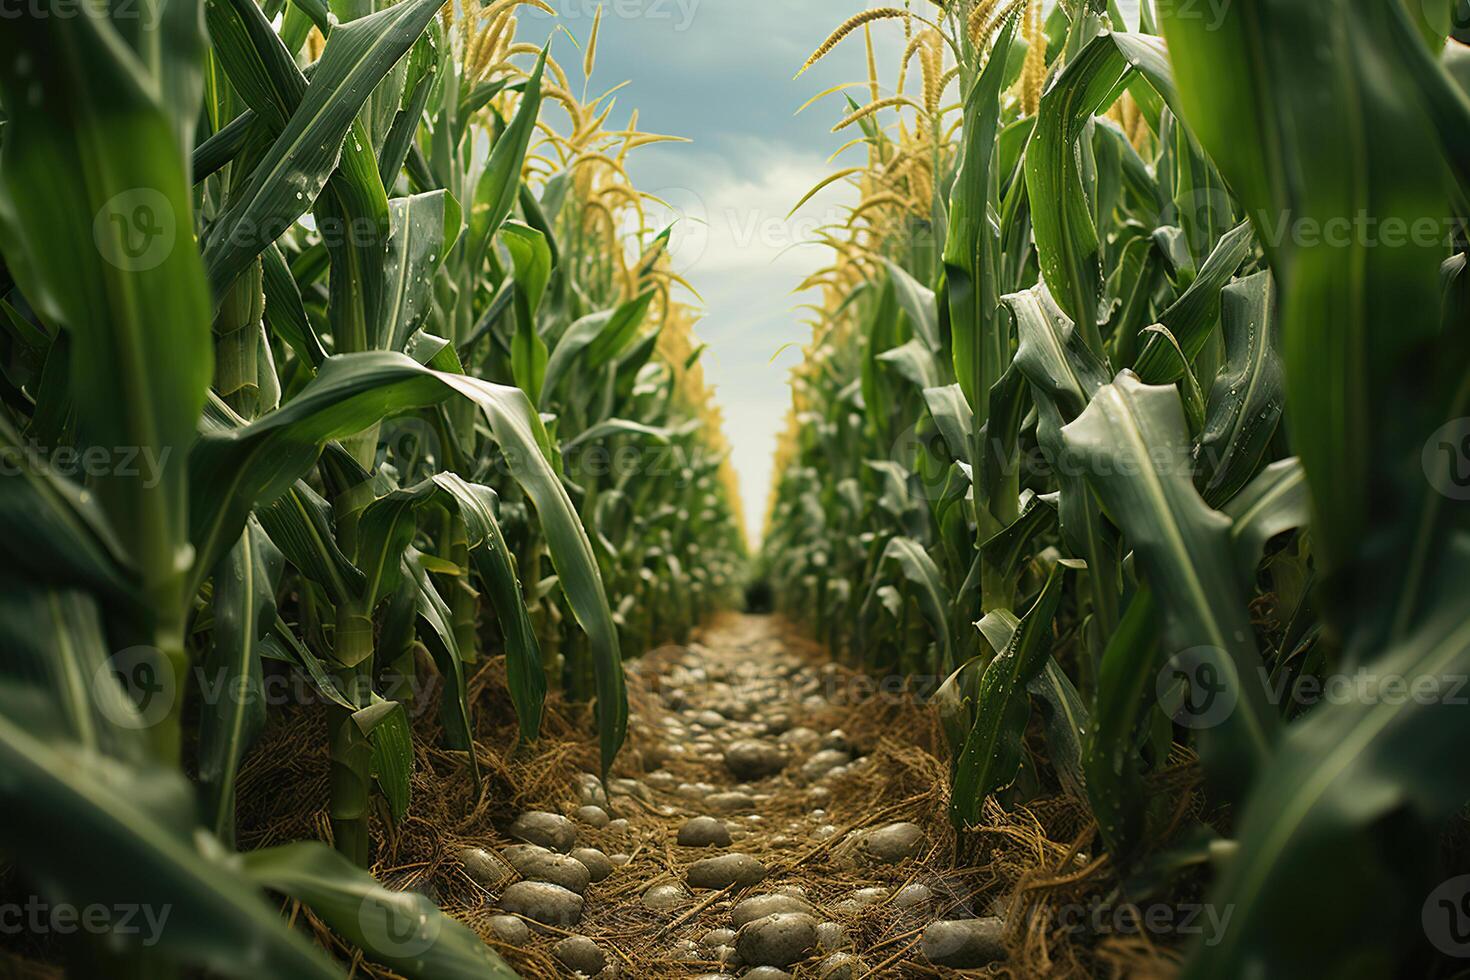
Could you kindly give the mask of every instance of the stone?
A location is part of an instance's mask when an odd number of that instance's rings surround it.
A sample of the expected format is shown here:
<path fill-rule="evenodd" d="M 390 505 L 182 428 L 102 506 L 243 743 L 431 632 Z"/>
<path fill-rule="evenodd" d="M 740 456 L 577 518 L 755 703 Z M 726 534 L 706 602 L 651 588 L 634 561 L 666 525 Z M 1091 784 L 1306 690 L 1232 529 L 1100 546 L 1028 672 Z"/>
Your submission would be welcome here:
<path fill-rule="evenodd" d="M 818 924 L 816 928 L 816 941 L 818 951 L 822 953 L 831 953 L 852 948 L 852 942 L 845 927 L 834 921 L 825 921 Z"/>
<path fill-rule="evenodd" d="M 857 852 L 866 860 L 887 864 L 896 863 L 919 855 L 925 843 L 925 835 L 921 828 L 911 822 L 896 822 L 863 834 L 857 844 Z"/>
<path fill-rule="evenodd" d="M 665 791 L 673 790 L 677 784 L 678 780 L 673 774 L 665 770 L 658 770 L 648 774 L 645 778 L 646 784 L 654 789 Z"/>
<path fill-rule="evenodd" d="M 736 935 L 735 930 L 726 928 L 717 928 L 710 930 L 703 935 L 698 942 L 701 947 L 710 948 L 733 945 Z"/>
<path fill-rule="evenodd" d="M 778 742 L 791 747 L 800 751 L 807 749 L 817 744 L 820 739 L 818 733 L 809 728 L 800 726 L 791 728 L 778 737 Z"/>
<path fill-rule="evenodd" d="M 826 957 L 817 965 L 817 977 L 821 980 L 858 980 L 868 972 L 866 965 L 860 958 L 850 952 L 837 952 Z"/>
<path fill-rule="evenodd" d="M 606 965 L 606 953 L 594 942 L 585 936 L 569 936 L 555 943 L 552 949 L 553 956 L 565 966 L 578 973 L 589 976 L 599 974 Z"/>
<path fill-rule="evenodd" d="M 695 715 L 692 720 L 694 724 L 710 729 L 722 727 L 726 724 L 727 719 L 718 713 L 712 710 L 704 710 Z"/>
<path fill-rule="evenodd" d="M 709 816 L 697 816 L 685 822 L 678 832 L 677 843 L 685 847 L 726 847 L 731 843 L 730 831 L 723 822 Z"/>
<path fill-rule="evenodd" d="M 718 964 L 721 969 L 731 969 L 738 968 L 743 962 L 738 952 L 733 946 L 722 945 L 708 949 L 705 955 Z"/>
<path fill-rule="evenodd" d="M 644 892 L 641 900 L 646 907 L 662 910 L 675 908 L 682 904 L 690 897 L 688 892 L 681 885 L 669 883 L 652 886 Z"/>
<path fill-rule="evenodd" d="M 563 816 L 543 811 L 528 811 L 520 815 L 511 826 L 510 835 L 524 841 L 563 853 L 569 851 L 575 843 L 576 829 L 572 822 Z"/>
<path fill-rule="evenodd" d="M 616 867 L 620 867 L 628 865 L 631 860 L 631 856 L 625 853 L 617 852 L 608 855 L 608 860 Z"/>
<path fill-rule="evenodd" d="M 499 903 L 501 908 L 542 924 L 560 926 L 574 925 L 581 920 L 583 905 L 582 897 L 574 892 L 552 883 L 537 881 L 521 881 L 508 886 L 502 895 Z"/>
<path fill-rule="evenodd" d="M 608 804 L 608 799 L 603 784 L 596 775 L 589 773 L 577 773 L 572 780 L 572 786 L 573 794 L 578 803 L 584 805 L 593 805 L 605 808 Z"/>
<path fill-rule="evenodd" d="M 792 980 L 792 975 L 786 971 L 774 966 L 759 966 L 745 972 L 742 976 L 742 980 Z"/>
<path fill-rule="evenodd" d="M 819 744 L 822 749 L 833 749 L 851 753 L 852 746 L 846 733 L 841 729 L 833 729 L 822 736 Z"/>
<path fill-rule="evenodd" d="M 831 824 L 823 824 L 812 830 L 812 838 L 817 841 L 826 841 L 836 836 L 839 832 L 839 828 Z"/>
<path fill-rule="evenodd" d="M 734 813 L 754 810 L 755 802 L 750 793 L 739 791 L 729 791 L 710 794 L 705 800 L 706 806 L 713 811 L 723 813 Z"/>
<path fill-rule="evenodd" d="M 583 863 L 570 856 L 553 853 L 533 855 L 525 861 L 520 870 L 523 877 L 529 881 L 549 882 L 580 895 L 584 893 L 590 881 L 590 871 Z"/>
<path fill-rule="evenodd" d="M 797 896 L 773 893 L 760 895 L 745 899 L 734 906 L 731 912 L 731 923 L 737 929 L 755 920 L 774 914 L 783 912 L 813 914 L 815 910 L 806 900 Z"/>
<path fill-rule="evenodd" d="M 517 946 L 524 946 L 530 940 L 530 930 L 523 920 L 513 915 L 493 915 L 488 921 L 488 927 L 495 937 L 506 943 Z"/>
<path fill-rule="evenodd" d="M 816 921 L 813 916 L 803 913 L 775 913 L 746 924 L 737 933 L 736 949 L 744 960 L 751 965 L 789 966 L 806 957 L 816 945 Z"/>
<path fill-rule="evenodd" d="M 485 849 L 476 847 L 465 847 L 458 852 L 458 857 L 469 877 L 486 890 L 498 890 L 515 877 L 516 871 L 513 865 L 499 855 Z"/>
<path fill-rule="evenodd" d="M 743 780 L 758 780 L 775 774 L 783 770 L 789 761 L 785 752 L 777 746 L 762 740 L 746 739 L 733 742 L 725 749 L 723 757 L 725 765 L 736 778 Z"/>
<path fill-rule="evenodd" d="M 850 893 L 850 899 L 861 905 L 876 905 L 882 903 L 888 896 L 890 890 L 885 887 L 868 887 L 857 889 Z"/>
<path fill-rule="evenodd" d="M 813 781 L 819 779 L 828 774 L 833 770 L 850 762 L 850 756 L 846 751 L 835 749 L 824 749 L 812 755 L 801 767 L 801 774 L 806 780 Z"/>
<path fill-rule="evenodd" d="M 611 820 L 605 829 L 616 834 L 626 834 L 632 828 L 626 818 L 616 818 Z"/>
<path fill-rule="evenodd" d="M 935 965 L 961 969 L 979 968 L 1006 957 L 1003 920 L 996 916 L 977 919 L 935 921 L 925 928 L 921 941 L 921 948 L 926 958 Z"/>
<path fill-rule="evenodd" d="M 599 882 L 607 878 L 613 872 L 613 862 L 599 849 L 582 847 L 574 849 L 569 856 L 581 863 L 587 869 L 591 882 Z"/>
<path fill-rule="evenodd" d="M 579 821 L 595 828 L 602 828 L 607 826 L 610 821 L 609 815 L 602 807 L 594 805 L 585 805 L 578 808 L 573 815 Z"/>
<path fill-rule="evenodd" d="M 913 883 L 900 888 L 898 892 L 894 894 L 892 904 L 899 908 L 909 908 L 925 904 L 933 900 L 933 892 L 925 884 Z"/>
<path fill-rule="evenodd" d="M 501 855 L 519 874 L 525 864 L 534 857 L 555 853 L 540 845 L 530 844 L 513 844 L 502 849 Z"/>
<path fill-rule="evenodd" d="M 761 862 L 749 855 L 734 853 L 700 860 L 691 865 L 686 874 L 686 880 L 691 887 L 705 889 L 720 889 L 736 884 L 747 886 L 757 883 L 765 877 L 767 870 Z"/>
<path fill-rule="evenodd" d="M 648 787 L 636 779 L 622 778 L 615 778 L 609 782 L 608 787 L 612 794 L 630 796 L 649 803 L 653 803 L 653 797 Z"/>

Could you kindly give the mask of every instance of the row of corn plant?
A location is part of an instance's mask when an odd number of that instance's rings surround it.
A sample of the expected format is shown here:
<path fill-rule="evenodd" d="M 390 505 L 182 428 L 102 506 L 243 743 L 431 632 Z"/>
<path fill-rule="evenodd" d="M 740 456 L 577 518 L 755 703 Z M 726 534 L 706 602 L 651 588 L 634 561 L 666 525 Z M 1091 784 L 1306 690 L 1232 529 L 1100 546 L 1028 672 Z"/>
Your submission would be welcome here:
<path fill-rule="evenodd" d="M 613 94 L 590 91 L 598 26 L 578 41 L 577 87 L 545 47 L 519 40 L 516 13 L 540 0 L 450 3 L 439 0 L 164 0 L 158 4 L 38 4 L 8 22 L 0 42 L 0 431 L 3 540 L 0 839 L 12 872 L 56 901 L 168 907 L 172 914 L 157 946 L 117 934 L 74 949 L 78 975 L 159 977 L 198 967 L 226 976 L 337 977 L 346 971 L 278 916 L 268 891 L 299 900 L 370 958 L 414 978 L 513 975 L 468 927 L 444 919 L 423 895 L 388 891 L 369 876 L 376 834 L 411 812 L 413 678 L 438 674 L 440 737 L 479 784 L 468 678 L 486 658 L 503 656 L 522 741 L 535 740 L 548 688 L 593 701 L 604 773 L 622 744 L 628 719 L 621 655 L 682 634 L 729 597 L 743 549 L 736 496 L 681 286 L 623 168 L 628 153 L 665 137 L 609 127 Z M 270 715 L 264 679 L 299 674 L 325 707 L 319 750 L 330 757 L 330 846 L 306 841 L 235 854 L 237 774 Z"/>
<path fill-rule="evenodd" d="M 1035 0 L 979 0 L 926 10 L 872 8 L 846 21 L 811 59 L 860 32 L 869 36 L 868 82 L 842 88 L 844 152 L 866 156 L 822 181 L 849 184 L 859 203 L 823 234 L 834 261 L 803 284 L 822 292 L 778 455 L 763 563 L 778 598 L 831 645 L 868 669 L 909 675 L 939 702 L 954 749 L 951 816 L 958 827 L 979 824 L 987 797 L 1010 803 L 1061 791 L 1086 801 L 1128 895 L 1145 894 L 1149 854 L 1171 846 L 1174 866 L 1208 870 L 1214 901 L 1234 914 L 1222 943 L 1192 952 L 1188 977 L 1426 974 L 1432 954 L 1419 918 L 1433 887 L 1447 876 L 1445 828 L 1470 798 L 1460 742 L 1468 724 L 1455 694 L 1470 664 L 1470 515 L 1464 484 L 1470 368 L 1464 227 L 1470 121 L 1465 48 L 1450 37 L 1456 4 L 1434 0 L 1241 0 L 1224 6 L 1145 0 L 1135 21 L 1104 0 L 1064 0 L 1046 15 Z M 1231 819 L 1164 839 L 1177 816 L 1150 778 L 1197 751 L 1211 798 Z M 879 84 L 870 32 L 903 31 L 896 84 Z M 1350 677 L 1367 679 L 1352 697 L 1315 700 L 1295 695 Z"/>

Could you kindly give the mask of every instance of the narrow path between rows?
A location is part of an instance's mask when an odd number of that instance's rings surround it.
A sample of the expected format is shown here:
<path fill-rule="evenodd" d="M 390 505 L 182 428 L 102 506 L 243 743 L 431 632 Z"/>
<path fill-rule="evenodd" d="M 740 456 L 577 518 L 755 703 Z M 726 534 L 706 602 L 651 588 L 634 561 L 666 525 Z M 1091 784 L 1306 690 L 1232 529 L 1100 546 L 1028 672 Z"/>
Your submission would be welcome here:
<path fill-rule="evenodd" d="M 525 976 L 744 977 L 755 980 L 955 975 L 948 967 L 976 968 L 1004 958 L 1003 922 L 990 916 L 997 882 L 983 873 L 954 870 L 954 838 L 945 816 L 943 737 L 932 712 L 819 658 L 769 617 L 730 616 L 686 646 L 661 648 L 629 665 L 631 740 L 606 788 L 583 772 L 499 829 L 504 838 L 458 851 L 459 863 L 492 897 L 468 917 Z"/>

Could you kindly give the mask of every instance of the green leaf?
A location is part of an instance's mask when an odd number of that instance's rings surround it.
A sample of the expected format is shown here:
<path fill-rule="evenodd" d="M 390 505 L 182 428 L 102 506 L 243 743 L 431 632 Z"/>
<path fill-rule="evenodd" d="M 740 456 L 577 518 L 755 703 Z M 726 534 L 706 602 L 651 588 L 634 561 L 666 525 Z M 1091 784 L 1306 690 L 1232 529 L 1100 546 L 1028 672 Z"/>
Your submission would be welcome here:
<path fill-rule="evenodd" d="M 211 373 L 210 304 L 198 256 L 191 246 L 192 208 L 183 161 L 170 112 L 159 102 L 158 86 L 107 19 L 89 6 L 68 17 L 24 17 L 12 20 L 0 35 L 0 89 L 7 115 L 0 165 L 0 237 L 7 265 L 28 300 L 46 322 L 70 332 L 70 387 L 78 422 L 79 446 L 130 452 L 160 469 L 154 481 L 123 473 L 120 458 L 91 487 L 157 611 L 173 631 L 182 617 L 183 571 L 187 553 L 186 458 Z"/>
<path fill-rule="evenodd" d="M 536 313 L 551 272 L 551 257 L 545 236 L 526 225 L 511 221 L 501 225 L 501 237 L 512 257 L 515 289 L 516 330 L 511 343 L 513 371 L 517 385 L 528 394 L 533 404 L 540 403 L 547 367 L 548 354 L 547 347 L 537 328 Z"/>
<path fill-rule="evenodd" d="M 299 289 L 277 245 L 273 244 L 261 254 L 265 302 L 265 320 L 270 330 L 286 341 L 301 360 L 315 369 L 319 368 L 328 355 L 306 313 Z"/>
<path fill-rule="evenodd" d="M 1087 344 L 1042 283 L 1028 291 L 1004 297 L 1016 319 L 1018 339 L 1015 367 L 1029 382 L 1038 413 L 1037 438 L 1060 488 L 1058 514 L 1064 543 L 1072 555 L 1085 559 L 1094 615 L 1103 636 L 1109 635 L 1117 624 L 1120 593 L 1118 582 L 1118 555 L 1097 503 L 1085 480 L 1069 459 L 1061 427 L 1077 418 L 1108 379 L 1107 366 Z"/>
<path fill-rule="evenodd" d="M 1369 622 L 1385 639 L 1413 621 L 1432 558 L 1448 536 L 1434 529 L 1452 511 L 1424 477 L 1419 453 L 1426 438 L 1447 419 L 1463 416 L 1463 345 L 1454 348 L 1453 366 L 1426 354 L 1440 340 L 1439 267 L 1446 254 L 1449 172 L 1420 73 L 1425 52 L 1400 3 L 1340 0 L 1289 8 L 1258 0 L 1231 5 L 1212 26 L 1186 15 L 1179 0 L 1160 0 L 1161 21 L 1174 52 L 1183 117 L 1210 153 L 1258 230 L 1279 288 L 1290 438 L 1312 486 L 1314 553 L 1325 573 L 1329 614 L 1342 622 Z M 1385 230 L 1428 220 L 1440 229 L 1428 236 L 1407 234 L 1387 248 Z M 1385 601 L 1366 601 L 1384 594 L 1383 567 L 1396 567 Z M 1320 42 L 1304 47 L 1293 41 L 1304 36 Z"/>
<path fill-rule="evenodd" d="M 0 642 L 7 653 L 0 674 L 6 688 L 21 689 L 31 684 L 49 692 L 48 714 L 50 721 L 86 751 L 129 762 L 147 760 L 150 746 L 144 737 L 147 726 L 129 692 L 111 679 L 122 669 L 143 664 L 113 661 L 97 602 L 83 592 L 36 588 L 23 580 L 8 584 L 0 593 Z"/>
<path fill-rule="evenodd" d="M 1093 721 L 1083 750 L 1088 800 L 1110 853 L 1126 861 L 1142 843 L 1147 796 L 1139 770 L 1137 735 L 1141 717 L 1154 706 L 1159 656 L 1156 604 L 1147 586 L 1134 593 L 1116 631 L 1109 638 L 1100 663 L 1091 716 Z"/>
<path fill-rule="evenodd" d="M 1006 648 L 992 660 L 981 679 L 975 709 L 975 721 L 957 763 L 950 806 L 950 820 L 958 827 L 977 824 L 985 798 L 1013 781 L 1020 767 L 1024 729 L 1031 713 L 1025 686 L 1044 669 L 1052 646 L 1053 622 L 1061 600 L 1065 567 L 1054 564 L 1037 599 L 1017 625 Z"/>
<path fill-rule="evenodd" d="M 459 232 L 461 217 L 459 205 L 447 191 L 437 190 L 418 195 L 393 199 L 389 202 L 390 234 L 384 268 L 385 287 L 377 326 L 371 331 L 370 342 L 375 349 L 403 350 L 410 336 L 416 332 L 431 309 L 433 279 Z"/>
<path fill-rule="evenodd" d="M 1242 580 L 1253 581 L 1267 542 L 1285 531 L 1308 526 L 1310 502 L 1304 472 L 1298 459 L 1290 458 L 1278 461 L 1266 467 L 1224 507 L 1224 513 L 1232 519 L 1231 535 Z"/>
<path fill-rule="evenodd" d="M 242 856 L 244 873 L 258 884 L 297 899 L 372 960 L 414 980 L 513 980 L 518 975 L 467 926 L 445 915 L 426 897 L 415 892 L 392 892 L 337 852 L 315 842 L 302 842 L 252 851 Z"/>
<path fill-rule="evenodd" d="M 0 764 L 7 775 L 0 788 L 0 830 L 7 840 L 46 840 L 60 823 L 69 828 L 66 846 L 27 848 L 15 857 L 28 874 L 46 880 L 52 898 L 79 906 L 140 907 L 168 917 L 159 921 L 151 952 L 174 962 L 199 966 L 221 976 L 249 978 L 267 974 L 293 980 L 340 980 L 341 968 L 290 927 L 247 878 L 209 847 L 209 837 L 193 838 L 193 791 L 180 773 L 147 765 L 131 766 L 79 749 L 62 738 L 45 738 L 45 715 L 15 715 L 17 689 L 6 692 L 7 709 L 0 713 Z M 138 941 L 151 935 L 140 927 Z"/>
<path fill-rule="evenodd" d="M 1279 726 L 1278 716 L 1269 706 L 1258 673 L 1261 664 L 1247 610 L 1243 580 L 1237 571 L 1228 518 L 1208 507 L 1193 488 L 1189 440 L 1178 392 L 1173 386 L 1147 386 L 1126 371 L 1098 391 L 1086 411 L 1062 430 L 1066 445 L 1088 469 L 1088 480 L 1133 548 L 1134 559 L 1159 602 L 1168 649 L 1178 656 L 1205 650 L 1235 708 L 1203 734 L 1203 753 L 1209 774 L 1227 795 L 1238 797 L 1255 773 L 1270 757 Z"/>
<path fill-rule="evenodd" d="M 373 705 L 354 713 L 354 719 L 373 713 L 368 717 L 358 719 L 359 725 L 372 742 L 372 769 L 373 777 L 389 805 L 389 810 L 395 824 L 400 822 L 407 813 L 410 800 L 414 756 L 411 731 L 403 705 L 397 702 L 377 700 Z"/>
<path fill-rule="evenodd" d="M 1199 448 L 1200 467 L 1195 480 L 1207 502 L 1216 507 L 1233 496 L 1258 469 L 1277 427 L 1285 401 L 1284 379 L 1279 354 L 1279 322 L 1274 313 L 1274 299 L 1270 273 L 1263 271 L 1226 287 L 1222 295 L 1222 320 L 1226 341 L 1226 361 L 1211 390 Z"/>
<path fill-rule="evenodd" d="M 885 547 L 879 562 L 880 567 L 894 562 L 905 578 L 915 587 L 920 609 L 928 622 L 943 657 L 942 668 L 948 670 L 954 668 L 953 633 L 949 612 L 953 599 L 941 572 L 922 545 L 910 537 L 893 537 Z M 871 590 L 875 592 L 881 580 L 875 576 Z"/>
<path fill-rule="evenodd" d="M 922 285 L 905 270 L 889 260 L 886 264 L 900 309 L 905 313 L 916 340 L 922 341 L 925 349 L 932 355 L 940 353 L 944 348 L 939 334 L 937 305 L 933 291 Z"/>
<path fill-rule="evenodd" d="M 212 642 L 202 664 L 198 773 L 204 790 L 205 816 L 216 836 L 231 845 L 235 836 L 235 784 L 243 757 L 265 725 L 267 708 L 260 659 L 260 642 L 276 619 L 276 588 L 284 560 L 259 524 L 252 519 L 238 541 L 215 570 L 213 599 L 214 627 Z"/>
<path fill-rule="evenodd" d="M 959 384 L 944 387 L 923 389 L 923 395 L 929 412 L 955 459 L 968 464 L 972 463 L 969 442 L 973 420 L 972 413 Z"/>
<path fill-rule="evenodd" d="M 1470 546 L 1462 533 L 1451 543 L 1449 559 L 1437 568 L 1427 584 L 1424 615 L 1388 651 L 1349 651 L 1354 662 L 1377 653 L 1358 696 L 1327 700 L 1289 729 L 1272 764 L 1261 776 L 1239 823 L 1239 846 L 1209 900 L 1237 912 L 1218 942 L 1192 951 L 1185 973 L 1191 980 L 1212 980 L 1252 975 L 1268 978 L 1331 974 L 1392 975 L 1408 949 L 1384 941 L 1382 929 L 1421 938 L 1427 901 L 1444 878 L 1435 852 L 1451 818 L 1462 810 L 1470 766 L 1461 748 L 1467 735 L 1462 680 L 1470 671 L 1470 600 L 1464 584 L 1470 574 Z"/>
<path fill-rule="evenodd" d="M 381 11 L 334 27 L 304 96 L 246 184 L 210 230 L 205 243 L 204 258 L 213 292 L 219 296 L 253 258 L 309 209 L 341 160 L 350 165 L 354 158 L 342 156 L 344 138 L 376 86 L 411 47 L 442 4 L 442 0 L 407 0 Z M 365 147 L 372 176 L 377 179 L 377 165 L 369 147 Z"/>
<path fill-rule="evenodd" d="M 506 647 L 508 685 L 524 739 L 533 740 L 539 735 L 546 685 L 540 650 L 517 569 L 516 559 L 508 547 L 495 514 L 496 496 L 490 488 L 465 482 L 452 473 L 440 473 L 433 478 L 436 484 L 455 500 L 464 519 L 471 559 L 496 615 Z"/>
<path fill-rule="evenodd" d="M 986 395 L 1002 374 L 1010 358 L 1009 331 L 997 320 L 1001 248 L 987 218 L 999 192 L 993 171 L 1001 92 L 1005 85 L 1006 63 L 1016 32 L 1015 20 L 1009 20 L 999 33 L 985 67 L 964 94 L 964 140 L 949 203 L 949 219 L 943 253 L 945 288 L 953 350 L 954 373 L 971 407 L 978 413 L 977 424 L 986 422 Z"/>
<path fill-rule="evenodd" d="M 0 416 L 0 448 L 15 471 L 0 482 L 0 547 L 5 555 L 6 577 L 22 583 L 87 589 L 106 601 L 130 605 L 138 603 L 134 570 L 95 498 L 47 465 L 36 466 L 25 464 L 27 445 L 6 419 Z"/>
<path fill-rule="evenodd" d="M 480 778 L 478 760 L 473 748 L 473 731 L 462 655 L 454 632 L 451 612 L 435 587 L 416 550 L 410 548 L 403 557 L 404 573 L 415 585 L 418 634 L 435 662 L 445 686 L 440 703 L 440 720 L 444 729 L 446 745 L 466 753 L 474 783 L 478 786 Z"/>
<path fill-rule="evenodd" d="M 543 48 L 524 86 L 516 114 L 495 143 L 476 191 L 475 214 L 471 229 L 472 238 L 487 243 L 501 227 L 516 201 L 525 158 L 539 113 L 542 97 L 541 82 L 548 50 Z M 478 254 L 480 249 L 472 239 L 471 253 Z"/>
<path fill-rule="evenodd" d="M 1208 340 L 1220 315 L 1221 292 L 1254 246 L 1250 223 L 1242 223 L 1223 237 L 1184 292 L 1157 319 L 1175 339 L 1177 347 L 1158 335 L 1148 337 L 1133 369 L 1147 383 L 1160 383 L 1176 380 L 1186 373 L 1186 363 L 1178 356 L 1181 349 L 1188 361 L 1193 361 Z"/>
<path fill-rule="evenodd" d="M 626 734 L 627 706 L 618 638 L 595 556 L 580 518 L 550 461 L 551 447 L 544 425 L 520 389 L 425 367 L 404 355 L 388 351 L 330 357 L 313 381 L 279 409 L 241 428 L 210 431 L 202 435 L 192 456 L 196 551 L 208 555 L 227 534 L 238 534 L 250 509 L 280 495 L 314 463 L 322 443 L 353 434 L 393 413 L 435 403 L 456 394 L 469 399 L 481 410 L 514 478 L 534 505 L 545 535 L 554 568 L 575 617 L 590 640 L 597 677 L 599 738 L 604 767 L 610 765 Z"/>
<path fill-rule="evenodd" d="M 647 289 L 632 298 L 620 304 L 612 311 L 603 328 L 594 335 L 586 349 L 585 361 L 588 367 L 595 370 L 619 356 L 636 337 L 656 290 Z"/>
<path fill-rule="evenodd" d="M 1124 82 L 1136 71 L 1171 104 L 1174 100 L 1172 70 L 1162 38 L 1104 32 L 1095 37 L 1064 68 L 1045 91 L 1024 162 L 1036 245 L 1045 281 L 1092 350 L 1102 351 L 1098 330 L 1103 284 L 1099 237 L 1081 173 L 1077 145 L 1093 115 L 1107 108 L 1122 92 Z"/>

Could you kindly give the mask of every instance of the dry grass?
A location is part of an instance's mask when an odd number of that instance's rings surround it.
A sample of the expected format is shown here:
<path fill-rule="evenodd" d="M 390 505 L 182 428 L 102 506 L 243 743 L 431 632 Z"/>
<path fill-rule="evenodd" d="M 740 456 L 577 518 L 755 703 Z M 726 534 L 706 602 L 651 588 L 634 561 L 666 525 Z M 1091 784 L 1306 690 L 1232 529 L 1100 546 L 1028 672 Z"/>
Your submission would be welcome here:
<path fill-rule="evenodd" d="M 905 697 L 842 698 L 856 676 L 789 631 L 747 647 L 753 620 L 735 617 L 716 624 L 688 648 L 665 646 L 628 665 L 633 725 L 613 776 L 640 778 L 660 768 L 680 782 L 706 782 L 724 790 L 734 781 L 714 757 L 670 750 L 663 736 L 670 674 L 693 657 L 734 686 L 821 682 L 821 696 L 784 704 L 794 726 L 844 730 L 861 760 L 825 784 L 831 795 L 814 804 L 807 785 L 788 773 L 760 782 L 760 820 L 731 816 L 736 850 L 758 857 L 771 871 L 755 892 L 798 885 L 814 905 L 846 926 L 857 948 L 877 976 L 959 976 L 926 963 L 917 944 L 924 924 L 947 913 L 1005 914 L 1010 925 L 1011 962 L 968 974 L 1021 977 L 1147 976 L 1168 974 L 1174 955 L 1143 937 L 1118 937 L 1090 945 L 1055 924 L 1054 908 L 1105 894 L 1116 883 L 1106 859 L 1090 859 L 1096 830 L 1079 801 L 1059 795 L 1008 808 L 989 802 L 983 825 L 957 839 L 947 819 L 948 750 L 935 712 Z M 550 696 L 543 735 L 535 746 L 514 750 L 515 722 L 505 687 L 503 661 L 488 660 L 471 679 L 483 789 L 473 792 L 462 754 L 427 747 L 437 743 L 436 704 L 426 704 L 416 720 L 418 755 L 411 812 L 402 825 L 378 837 L 375 873 L 395 887 L 421 889 L 480 932 L 527 978 L 561 975 L 547 949 L 563 932 L 548 928 L 526 948 L 507 946 L 488 933 L 496 898 L 465 875 L 455 855 L 462 846 L 500 847 L 512 842 L 502 830 L 524 808 L 573 812 L 572 778 L 597 764 L 586 708 Z M 676 847 L 674 838 L 684 819 L 703 812 L 681 793 L 649 787 L 649 801 L 614 793 L 611 809 L 628 822 L 627 832 L 579 826 L 579 844 L 631 855 L 630 863 L 587 891 L 586 915 L 575 931 L 597 941 L 620 960 L 625 977 L 684 977 L 718 968 L 718 963 L 673 960 L 674 944 L 729 925 L 728 911 L 743 895 L 703 892 L 674 912 L 647 909 L 638 899 L 653 884 L 682 881 L 689 864 L 710 852 Z M 326 758 L 314 728 L 324 722 L 316 710 L 298 710 L 274 723 L 248 761 L 240 782 L 242 848 L 326 835 Z M 919 858 L 884 868 L 852 867 L 833 854 L 848 831 L 900 820 L 923 827 L 929 846 Z M 902 910 L 883 903 L 845 912 L 833 908 L 857 888 L 879 885 L 892 888 L 923 883 L 939 897 L 936 908 Z M 312 925 L 323 942 L 350 956 L 305 910 L 286 908 Z M 821 822 L 841 831 L 826 841 L 815 841 L 810 831 Z M 393 977 L 371 964 L 358 964 L 358 976 Z M 1191 798 L 1188 778 L 1181 777 L 1182 799 Z"/>

